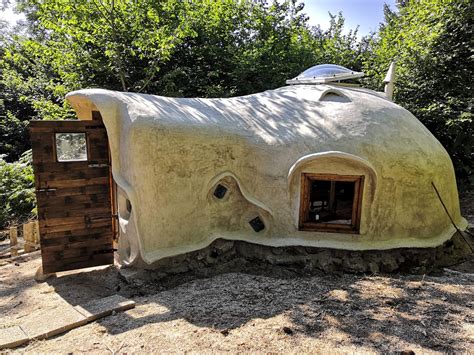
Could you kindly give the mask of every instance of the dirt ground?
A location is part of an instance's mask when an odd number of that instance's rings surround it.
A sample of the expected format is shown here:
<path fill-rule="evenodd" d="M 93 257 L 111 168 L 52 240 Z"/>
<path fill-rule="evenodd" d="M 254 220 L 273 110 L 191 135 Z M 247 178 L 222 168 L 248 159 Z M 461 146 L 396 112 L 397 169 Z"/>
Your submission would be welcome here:
<path fill-rule="evenodd" d="M 305 274 L 296 269 L 254 264 L 234 265 L 236 271 L 224 273 L 208 270 L 207 277 L 186 274 L 156 281 L 151 278 L 128 281 L 121 277 L 116 266 L 105 267 L 62 273 L 44 283 L 36 283 L 32 278 L 41 261 L 37 252 L 0 265 L 0 327 L 7 327 L 21 323 L 22 318 L 44 309 L 50 309 L 53 318 L 55 305 L 65 301 L 73 305 L 95 298 L 103 297 L 118 293 L 135 301 L 136 308 L 107 317 L 48 340 L 35 341 L 12 352 L 107 353 L 159 352 L 164 353 L 184 352 L 297 353 L 337 353 L 356 352 L 372 353 L 411 351 L 418 353 L 474 352 L 474 265 L 472 261 L 434 275 L 401 275 Z M 463 196 L 463 215 L 474 223 L 474 192 Z"/>

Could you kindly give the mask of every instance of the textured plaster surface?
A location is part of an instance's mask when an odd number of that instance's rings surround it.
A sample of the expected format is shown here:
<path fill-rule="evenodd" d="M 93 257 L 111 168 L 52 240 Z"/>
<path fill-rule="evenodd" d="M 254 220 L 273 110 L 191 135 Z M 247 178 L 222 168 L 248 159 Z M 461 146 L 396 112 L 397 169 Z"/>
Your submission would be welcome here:
<path fill-rule="evenodd" d="M 425 127 L 408 111 L 370 90 L 326 85 L 297 85 L 247 96 L 224 99 L 174 98 L 92 89 L 73 92 L 67 97 L 81 119 L 90 119 L 92 108 L 100 111 L 107 129 L 111 148 L 113 176 L 119 187 L 118 195 L 121 232 L 119 251 L 123 264 L 152 263 L 163 258 L 203 248 L 218 238 L 247 241 L 272 246 L 287 246 L 294 245 L 357 250 L 438 246 L 451 237 L 455 231 L 431 185 L 435 183 L 455 223 L 463 230 L 468 224 L 461 216 L 453 167 L 447 152 Z M 347 234 L 298 231 L 300 176 L 302 172 L 365 176 L 362 204 L 360 234 Z M 257 216 L 264 221 L 266 228 L 257 234 L 247 222 Z M 213 196 L 213 190 L 219 182 L 228 188 L 228 194 L 221 201 Z M 132 208 L 127 210 L 125 204 L 128 199 Z"/>

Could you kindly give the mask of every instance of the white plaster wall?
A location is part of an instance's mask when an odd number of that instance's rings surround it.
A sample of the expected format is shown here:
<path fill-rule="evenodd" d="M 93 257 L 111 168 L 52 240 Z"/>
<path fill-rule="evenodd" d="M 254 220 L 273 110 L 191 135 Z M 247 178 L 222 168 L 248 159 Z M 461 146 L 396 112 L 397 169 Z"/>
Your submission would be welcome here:
<path fill-rule="evenodd" d="M 452 236 L 454 230 L 430 183 L 435 183 L 455 222 L 462 229 L 468 225 L 460 214 L 457 190 L 452 164 L 446 151 L 424 126 L 408 111 L 367 89 L 317 85 L 297 85 L 247 96 L 225 99 L 197 99 L 173 98 L 117 92 L 97 89 L 73 92 L 66 97 L 84 118 L 84 107 L 97 107 L 102 114 L 111 146 L 113 174 L 123 196 L 131 201 L 132 210 L 121 237 L 122 258 L 128 265 L 142 260 L 149 264 L 162 258 L 205 247 L 217 238 L 244 240 L 273 246 L 296 245 L 337 248 L 355 250 L 437 246 Z M 298 231 L 299 192 L 301 172 L 365 175 L 360 234 L 345 234 Z M 213 188 L 220 181 L 230 188 L 230 195 L 222 201 L 212 197 Z M 256 234 L 247 222 L 258 215 L 265 221 L 266 229 Z M 336 92 L 339 96 L 323 96 L 329 92 Z"/>

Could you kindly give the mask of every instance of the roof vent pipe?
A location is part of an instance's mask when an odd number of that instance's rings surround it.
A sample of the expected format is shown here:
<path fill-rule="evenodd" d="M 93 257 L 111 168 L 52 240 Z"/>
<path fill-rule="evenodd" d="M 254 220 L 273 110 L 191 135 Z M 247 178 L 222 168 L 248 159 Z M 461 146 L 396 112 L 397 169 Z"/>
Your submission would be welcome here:
<path fill-rule="evenodd" d="M 383 82 L 384 82 L 385 86 L 384 91 L 386 96 L 389 100 L 393 101 L 394 84 L 395 84 L 396 76 L 396 63 L 392 61 L 388 70 L 385 78 Z"/>

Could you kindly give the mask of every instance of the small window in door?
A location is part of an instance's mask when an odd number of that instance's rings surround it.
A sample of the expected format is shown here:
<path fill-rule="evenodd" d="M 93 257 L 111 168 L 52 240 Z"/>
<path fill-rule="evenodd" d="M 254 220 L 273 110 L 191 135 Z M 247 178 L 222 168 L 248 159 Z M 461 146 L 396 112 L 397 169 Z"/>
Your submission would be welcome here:
<path fill-rule="evenodd" d="M 342 233 L 358 233 L 360 224 L 361 205 L 363 182 L 363 176 L 339 175 L 327 175 L 303 173 L 301 184 L 301 197 L 299 229 L 305 231 L 339 232 Z"/>
<path fill-rule="evenodd" d="M 56 149 L 56 153 L 57 161 L 60 162 L 83 161 L 87 161 L 87 144 L 86 133 L 55 133 Z"/>

